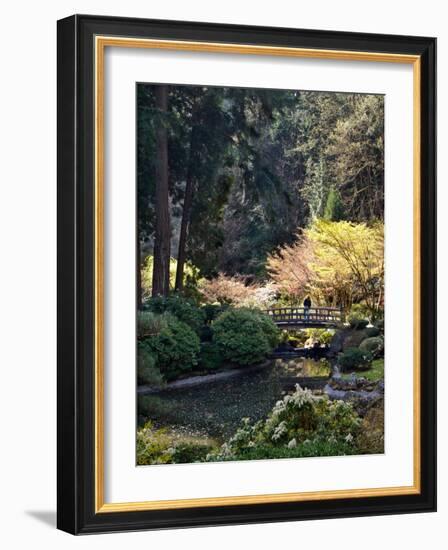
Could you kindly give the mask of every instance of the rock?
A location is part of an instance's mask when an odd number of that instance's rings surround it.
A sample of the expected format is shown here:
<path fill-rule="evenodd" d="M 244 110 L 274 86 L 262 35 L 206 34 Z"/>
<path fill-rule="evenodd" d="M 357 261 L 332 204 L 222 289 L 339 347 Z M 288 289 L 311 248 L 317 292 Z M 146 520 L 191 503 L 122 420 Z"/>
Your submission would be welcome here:
<path fill-rule="evenodd" d="M 359 347 L 362 342 L 371 335 L 372 327 L 359 330 L 351 328 L 346 328 L 336 331 L 331 341 L 329 349 L 329 356 L 335 357 L 339 353 L 351 347 Z"/>
<path fill-rule="evenodd" d="M 342 329 L 344 330 L 337 330 L 333 336 L 333 337 L 330 343 L 330 349 L 329 354 L 333 356 L 335 356 L 340 352 L 342 351 L 344 341 L 348 332 L 350 332 L 346 329 Z"/>
<path fill-rule="evenodd" d="M 358 330 L 354 329 L 348 331 L 344 339 L 342 346 L 342 350 L 344 351 L 349 348 L 354 348 L 359 347 L 362 342 L 368 337 L 367 329 Z"/>
<path fill-rule="evenodd" d="M 356 377 L 348 379 L 333 379 L 325 386 L 324 391 L 330 399 L 337 400 L 350 401 L 360 416 L 365 416 L 368 410 L 378 402 L 384 400 L 384 385 L 383 381 L 375 382 L 371 382 L 365 379 L 357 379 Z"/>

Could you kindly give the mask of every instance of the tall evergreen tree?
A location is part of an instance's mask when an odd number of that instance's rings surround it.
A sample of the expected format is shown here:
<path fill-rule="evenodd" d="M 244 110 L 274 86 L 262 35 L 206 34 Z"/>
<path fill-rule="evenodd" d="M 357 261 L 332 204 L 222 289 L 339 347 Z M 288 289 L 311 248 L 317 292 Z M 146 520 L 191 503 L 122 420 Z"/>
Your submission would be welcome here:
<path fill-rule="evenodd" d="M 171 235 L 168 178 L 168 143 L 166 115 L 168 108 L 168 85 L 158 85 L 155 89 L 156 108 L 160 111 L 161 117 L 156 129 L 156 162 L 155 179 L 156 183 L 155 198 L 156 207 L 155 210 L 155 217 L 154 260 L 152 290 L 153 297 L 160 295 L 165 296 L 169 293 L 170 273 L 170 243 Z"/>
<path fill-rule="evenodd" d="M 311 219 L 323 217 L 334 221 L 344 219 L 369 222 L 383 216 L 383 98 L 371 95 L 197 86 L 160 86 L 141 84 L 138 88 L 138 230 L 142 259 L 148 254 L 154 254 L 153 294 L 166 294 L 169 289 L 168 269 L 171 250 L 177 260 L 176 289 L 181 291 L 184 283 L 186 262 L 192 262 L 200 271 L 202 276 L 211 277 L 221 271 L 229 275 L 243 274 L 249 278 L 264 279 L 266 258 L 276 247 L 292 244 L 297 229 L 305 228 Z M 137 251 L 137 266 L 141 262 Z M 165 99 L 160 98 L 164 87 Z"/>
<path fill-rule="evenodd" d="M 327 199 L 323 218 L 328 221 L 335 221 L 335 222 L 344 220 L 344 209 L 343 204 L 340 193 L 333 187 L 330 188 Z"/>

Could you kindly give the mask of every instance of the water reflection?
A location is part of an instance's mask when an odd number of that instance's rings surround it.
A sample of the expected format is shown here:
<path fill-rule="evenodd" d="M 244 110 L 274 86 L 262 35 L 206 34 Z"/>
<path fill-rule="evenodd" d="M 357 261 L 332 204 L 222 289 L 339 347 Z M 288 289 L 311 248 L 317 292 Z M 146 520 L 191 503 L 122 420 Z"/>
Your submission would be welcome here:
<path fill-rule="evenodd" d="M 300 357 L 295 358 L 285 359 L 275 359 L 275 367 L 279 375 L 303 377 L 330 377 L 331 373 L 331 367 L 329 362 L 325 359 L 317 360 Z"/>

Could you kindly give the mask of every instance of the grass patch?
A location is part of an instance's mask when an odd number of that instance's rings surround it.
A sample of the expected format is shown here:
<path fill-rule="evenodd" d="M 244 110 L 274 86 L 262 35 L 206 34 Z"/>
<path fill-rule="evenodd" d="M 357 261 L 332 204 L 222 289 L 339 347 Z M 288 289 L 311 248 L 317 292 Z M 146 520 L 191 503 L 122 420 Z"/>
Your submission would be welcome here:
<path fill-rule="evenodd" d="M 384 358 L 378 359 L 372 361 L 372 366 L 367 370 L 356 374 L 370 381 L 374 382 L 384 378 Z M 351 373 L 345 373 L 341 375 L 343 379 L 347 379 L 351 377 Z"/>

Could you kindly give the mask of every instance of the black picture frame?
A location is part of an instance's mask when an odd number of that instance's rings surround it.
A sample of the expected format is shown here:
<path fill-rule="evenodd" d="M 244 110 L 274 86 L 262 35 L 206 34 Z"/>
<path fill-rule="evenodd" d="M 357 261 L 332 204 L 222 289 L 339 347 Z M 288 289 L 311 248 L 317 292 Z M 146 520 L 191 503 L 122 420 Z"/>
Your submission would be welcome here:
<path fill-rule="evenodd" d="M 435 38 L 260 27 L 78 15 L 58 21 L 58 172 L 58 387 L 57 414 L 58 420 L 57 527 L 72 534 L 315 519 L 436 511 L 436 157 L 436 42 Z M 420 384 L 421 389 L 420 426 L 421 489 L 419 494 L 360 497 L 338 499 L 169 509 L 95 513 L 95 378 L 94 374 L 95 292 L 95 220 L 94 65 L 93 44 L 96 35 L 178 40 L 362 52 L 377 52 L 419 56 L 421 63 L 421 133 L 420 213 L 421 223 L 420 291 L 421 301 L 420 330 L 421 338 L 420 355 L 422 364 Z"/>

